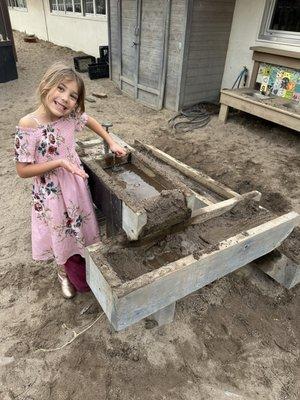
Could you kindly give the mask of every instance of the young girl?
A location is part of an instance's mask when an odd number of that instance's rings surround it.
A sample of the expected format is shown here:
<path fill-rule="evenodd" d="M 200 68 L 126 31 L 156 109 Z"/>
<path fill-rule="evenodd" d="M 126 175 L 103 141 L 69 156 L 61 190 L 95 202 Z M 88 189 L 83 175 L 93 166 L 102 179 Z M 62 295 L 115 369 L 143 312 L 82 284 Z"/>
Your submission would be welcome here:
<path fill-rule="evenodd" d="M 55 259 L 59 267 L 58 276 L 62 287 L 63 297 L 68 298 L 74 297 L 76 291 L 85 291 L 89 290 L 85 280 L 84 247 L 99 241 L 98 228 L 94 213 L 93 205 L 87 183 L 87 175 L 84 170 L 75 149 L 75 133 L 87 126 L 106 141 L 110 148 L 118 156 L 125 155 L 125 150 L 115 143 L 109 135 L 97 121 L 86 114 L 84 105 L 85 91 L 83 80 L 74 70 L 60 63 L 56 63 L 47 71 L 39 85 L 38 90 L 40 106 L 32 113 L 20 119 L 15 138 L 15 151 L 16 167 L 18 175 L 23 178 L 34 177 L 32 217 L 32 250 L 34 260 L 40 260 Z"/>

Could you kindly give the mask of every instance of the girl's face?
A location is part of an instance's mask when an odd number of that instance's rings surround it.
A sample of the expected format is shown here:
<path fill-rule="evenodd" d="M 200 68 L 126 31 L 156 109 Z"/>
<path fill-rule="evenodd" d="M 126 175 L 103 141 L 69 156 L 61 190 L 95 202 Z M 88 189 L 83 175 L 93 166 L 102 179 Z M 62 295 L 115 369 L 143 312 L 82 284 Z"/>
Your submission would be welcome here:
<path fill-rule="evenodd" d="M 69 115 L 75 108 L 77 104 L 78 98 L 78 86 L 76 81 L 67 80 L 63 80 L 55 87 L 50 90 L 47 95 L 45 99 L 45 106 L 48 112 L 57 118 Z"/>

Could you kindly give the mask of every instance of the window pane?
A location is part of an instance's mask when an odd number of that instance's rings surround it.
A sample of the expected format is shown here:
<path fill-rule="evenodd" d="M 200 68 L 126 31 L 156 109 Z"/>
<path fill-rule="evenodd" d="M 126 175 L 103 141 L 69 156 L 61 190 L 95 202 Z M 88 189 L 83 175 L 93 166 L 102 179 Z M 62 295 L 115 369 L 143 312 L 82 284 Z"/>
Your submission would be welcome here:
<path fill-rule="evenodd" d="M 86 0 L 86 13 L 90 14 L 94 14 L 94 7 L 93 0 Z"/>
<path fill-rule="evenodd" d="M 73 12 L 73 7 L 72 0 L 65 0 L 65 3 L 66 11 Z"/>
<path fill-rule="evenodd" d="M 75 10 L 73 11 L 81 13 L 81 1 L 79 0 L 74 0 L 74 8 Z"/>
<path fill-rule="evenodd" d="M 96 9 L 96 14 L 106 14 L 106 9 L 105 0 L 97 0 L 95 1 Z"/>
<path fill-rule="evenodd" d="M 64 4 L 64 0 L 58 0 L 58 10 L 61 11 L 65 11 Z"/>
<path fill-rule="evenodd" d="M 272 20 L 270 25 L 270 29 L 274 30 L 289 31 L 296 32 L 300 32 L 300 0 L 277 0 L 274 9 Z"/>
<path fill-rule="evenodd" d="M 57 0 L 51 0 L 50 3 L 50 10 L 53 11 L 57 11 Z"/>
<path fill-rule="evenodd" d="M 26 8 L 26 0 L 16 0 L 16 2 L 15 2 L 17 7 L 22 8 Z"/>

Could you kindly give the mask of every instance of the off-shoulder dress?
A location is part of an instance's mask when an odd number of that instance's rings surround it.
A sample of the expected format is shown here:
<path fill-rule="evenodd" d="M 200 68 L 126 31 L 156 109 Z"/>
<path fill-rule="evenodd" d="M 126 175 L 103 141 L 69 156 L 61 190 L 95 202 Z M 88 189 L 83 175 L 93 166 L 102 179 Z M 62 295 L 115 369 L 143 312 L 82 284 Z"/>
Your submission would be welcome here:
<path fill-rule="evenodd" d="M 87 180 L 73 174 L 62 168 L 58 168 L 50 172 L 34 178 L 32 194 L 32 255 L 35 260 L 46 260 L 55 258 L 56 262 L 62 266 L 72 255 L 79 254 L 84 257 L 84 247 L 99 241 L 99 232 Z M 87 114 L 83 114 L 59 119 L 53 123 L 46 125 L 40 125 L 35 128 L 25 128 L 17 127 L 15 139 L 15 160 L 24 163 L 43 163 L 51 160 L 65 158 L 82 168 L 80 160 L 75 148 L 75 133 L 83 129 L 87 121 Z"/>

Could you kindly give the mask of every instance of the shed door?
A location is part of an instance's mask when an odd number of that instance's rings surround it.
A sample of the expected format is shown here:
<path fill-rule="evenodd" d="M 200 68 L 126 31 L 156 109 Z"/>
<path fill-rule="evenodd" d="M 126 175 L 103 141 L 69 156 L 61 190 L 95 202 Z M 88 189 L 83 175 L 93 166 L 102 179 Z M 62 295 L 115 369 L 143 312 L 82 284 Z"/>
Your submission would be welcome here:
<path fill-rule="evenodd" d="M 165 82 L 166 64 L 166 53 L 170 7 L 170 0 L 122 0 L 120 11 L 121 51 L 120 58 L 120 86 L 122 90 L 134 98 L 151 107 L 159 110 L 162 106 Z"/>

